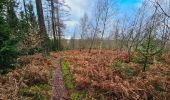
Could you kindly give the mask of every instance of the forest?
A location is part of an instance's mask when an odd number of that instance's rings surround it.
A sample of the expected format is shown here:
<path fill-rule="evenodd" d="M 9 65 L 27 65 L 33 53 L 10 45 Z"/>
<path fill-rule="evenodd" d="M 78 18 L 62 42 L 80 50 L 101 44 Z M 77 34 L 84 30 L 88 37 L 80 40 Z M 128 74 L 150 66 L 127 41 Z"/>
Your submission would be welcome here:
<path fill-rule="evenodd" d="M 170 17 L 170 0 L 0 0 L 0 100 L 85 100 L 170 100 Z M 126 4 L 126 8 L 121 8 L 125 6 Z"/>

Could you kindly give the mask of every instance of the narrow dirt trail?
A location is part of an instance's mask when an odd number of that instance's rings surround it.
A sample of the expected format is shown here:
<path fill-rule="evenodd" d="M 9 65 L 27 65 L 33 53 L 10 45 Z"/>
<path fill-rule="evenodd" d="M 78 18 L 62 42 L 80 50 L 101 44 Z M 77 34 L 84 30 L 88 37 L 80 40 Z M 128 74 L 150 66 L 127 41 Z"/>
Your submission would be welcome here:
<path fill-rule="evenodd" d="M 58 57 L 55 62 L 56 62 L 55 66 L 55 70 L 53 75 L 52 82 L 53 86 L 52 84 L 52 95 L 51 100 L 68 100 L 69 96 L 68 98 L 68 92 L 66 88 L 65 89 L 64 81 L 61 69 L 61 63 L 60 65 L 61 60 L 60 57 Z"/>

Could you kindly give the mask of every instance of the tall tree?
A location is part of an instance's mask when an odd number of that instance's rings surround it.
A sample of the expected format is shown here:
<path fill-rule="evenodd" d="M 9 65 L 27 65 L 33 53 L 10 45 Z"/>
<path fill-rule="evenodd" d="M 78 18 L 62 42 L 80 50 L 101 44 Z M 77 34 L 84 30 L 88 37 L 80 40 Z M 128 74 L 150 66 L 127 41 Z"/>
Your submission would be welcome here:
<path fill-rule="evenodd" d="M 51 14 L 52 18 L 51 19 L 52 23 L 53 37 L 54 40 L 53 49 L 56 50 L 56 43 L 57 45 L 56 40 L 56 33 L 55 20 L 55 14 L 54 10 L 55 12 L 54 4 L 54 0 L 51 0 Z"/>
<path fill-rule="evenodd" d="M 60 15 L 59 8 L 60 10 L 59 6 L 60 8 L 59 3 L 59 1 L 57 0 L 56 12 L 57 20 L 57 39 L 58 43 L 57 41 L 58 45 L 57 43 L 58 48 L 57 46 L 58 50 L 61 50 L 61 23 L 60 20 L 61 22 L 60 17 L 59 13 Z"/>
<path fill-rule="evenodd" d="M 43 10 L 42 5 L 42 1 L 40 0 L 36 0 L 36 4 L 38 17 L 39 30 L 39 34 L 41 34 L 42 38 L 42 45 L 41 43 L 43 51 L 43 52 L 46 56 L 47 55 L 49 50 L 47 49 L 49 49 L 48 46 L 48 35 L 47 34 L 45 25 L 44 20 Z"/>

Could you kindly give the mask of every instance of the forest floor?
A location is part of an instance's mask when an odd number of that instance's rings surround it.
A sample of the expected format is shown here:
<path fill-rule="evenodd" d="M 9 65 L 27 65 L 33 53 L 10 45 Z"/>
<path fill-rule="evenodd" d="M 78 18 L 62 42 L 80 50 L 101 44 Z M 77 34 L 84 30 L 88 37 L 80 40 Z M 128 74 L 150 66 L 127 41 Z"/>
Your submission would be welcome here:
<path fill-rule="evenodd" d="M 10 99 L 19 100 L 17 99 L 28 100 L 47 100 L 51 99 L 52 93 L 52 88 L 53 84 L 52 82 L 52 78 L 54 74 L 56 64 L 56 60 L 60 55 L 61 59 L 61 70 L 63 75 L 65 88 L 68 90 L 69 99 L 74 100 L 121 100 L 155 100 L 169 100 L 170 96 L 170 63 L 168 63 L 170 56 L 163 56 L 161 62 L 158 62 L 150 64 L 146 72 L 142 72 L 142 64 L 136 63 L 135 60 L 128 62 L 128 58 L 127 53 L 123 51 L 107 50 L 102 50 L 100 53 L 99 50 L 93 50 L 90 54 L 86 51 L 72 50 L 59 53 L 52 52 L 48 58 L 43 58 L 42 54 L 36 54 L 27 56 L 23 56 L 17 59 L 17 68 L 2 76 L 0 76 L 0 99 L 5 100 Z"/>

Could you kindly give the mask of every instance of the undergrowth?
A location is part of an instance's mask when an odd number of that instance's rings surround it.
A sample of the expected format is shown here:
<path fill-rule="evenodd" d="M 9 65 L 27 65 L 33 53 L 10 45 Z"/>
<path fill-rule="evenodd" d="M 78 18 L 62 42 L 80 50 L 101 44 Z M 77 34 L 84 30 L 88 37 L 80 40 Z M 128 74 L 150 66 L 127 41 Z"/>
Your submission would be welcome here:
<path fill-rule="evenodd" d="M 131 79 L 132 78 L 134 74 L 134 70 L 131 68 L 130 67 L 127 63 L 123 63 L 123 62 L 117 59 L 113 61 L 113 69 L 114 69 L 120 72 L 123 78 L 126 79 Z"/>
<path fill-rule="evenodd" d="M 18 68 L 0 77 L 0 100 L 22 100 L 49 100 L 51 97 L 52 90 L 52 86 L 51 82 L 54 69 L 52 61 L 54 61 L 54 58 L 51 57 L 47 59 L 45 58 L 40 54 L 36 54 L 34 55 L 30 55 L 21 57 L 21 58 L 23 61 L 27 61 L 28 59 L 28 63 L 24 64 L 21 63 L 23 63 L 22 61 L 17 64 L 21 66 Z"/>
<path fill-rule="evenodd" d="M 131 62 L 127 62 L 126 59 L 124 60 L 118 59 L 117 61 L 117 52 L 109 50 L 102 50 L 99 56 L 98 51 L 92 51 L 92 53 L 88 53 L 74 50 L 75 51 L 68 51 L 64 53 L 65 57 L 66 60 L 70 62 L 71 66 L 70 67 L 71 74 L 73 78 L 74 86 L 78 90 L 85 90 L 86 92 L 83 98 L 81 99 L 76 99 L 79 100 L 169 100 L 168 98 L 170 97 L 169 90 L 170 90 L 169 75 L 170 69 L 169 64 L 159 63 L 150 65 L 145 73 L 141 71 L 141 65 L 138 63 Z M 80 94 L 72 94 L 72 98 L 78 98 Z M 128 58 L 123 56 L 122 58 Z"/>

